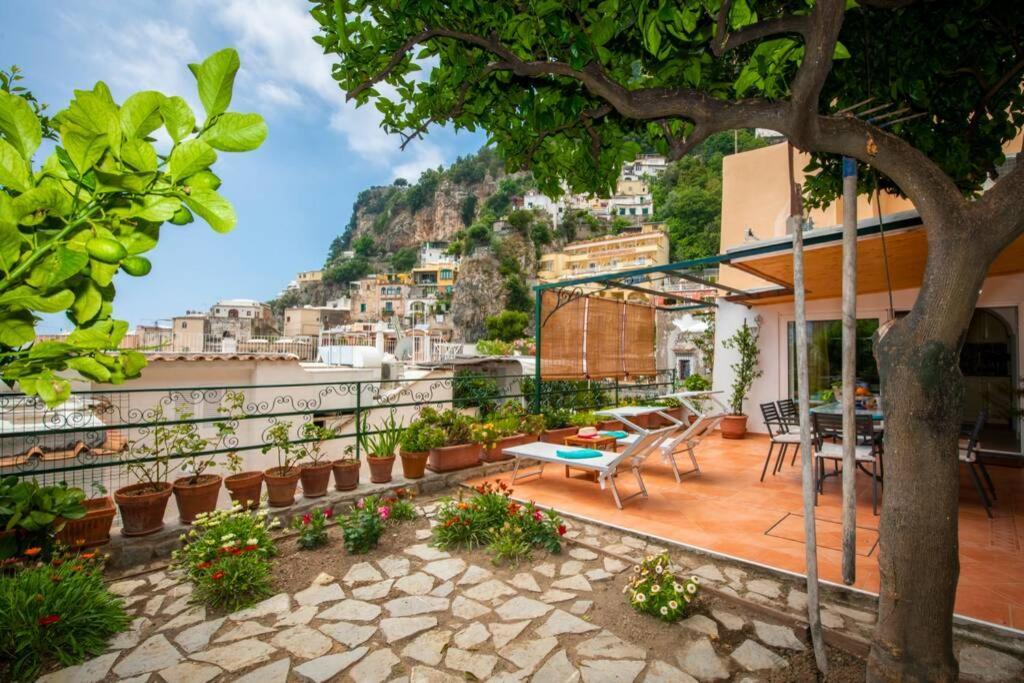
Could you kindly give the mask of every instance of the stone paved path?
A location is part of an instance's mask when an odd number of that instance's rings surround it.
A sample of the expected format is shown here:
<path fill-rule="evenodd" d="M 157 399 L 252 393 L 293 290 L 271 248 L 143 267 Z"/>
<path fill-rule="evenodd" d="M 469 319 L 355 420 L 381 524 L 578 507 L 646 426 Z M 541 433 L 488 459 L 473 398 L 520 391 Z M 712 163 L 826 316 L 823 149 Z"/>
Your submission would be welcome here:
<path fill-rule="evenodd" d="M 597 592 L 594 588 L 633 568 L 627 560 L 663 550 L 640 539 L 573 522 L 568 535 L 606 553 L 569 543 L 561 556 L 542 556 L 515 569 L 467 563 L 463 558 L 429 547 L 423 533 L 421 543 L 405 548 L 383 548 L 367 557 L 346 556 L 335 544 L 330 551 L 340 553 L 336 576 L 321 574 L 309 586 L 291 595 L 282 593 L 242 611 L 218 617 L 189 602 L 191 589 L 165 570 L 113 583 L 110 589 L 124 596 L 135 618 L 131 630 L 116 637 L 109 652 L 84 664 L 43 676 L 44 683 L 92 683 L 102 681 L 205 683 L 212 681 L 267 683 L 340 681 L 436 683 L 472 680 L 551 683 L 680 682 L 732 680 L 757 681 L 788 664 L 784 657 L 806 647 L 793 630 L 737 609 L 716 609 L 708 615 L 698 613 L 672 627 L 652 621 L 653 628 L 677 628 L 678 646 L 671 655 L 653 656 L 642 642 L 628 642 L 615 633 L 615 625 L 593 621 L 594 600 L 623 600 L 620 591 Z M 708 582 L 741 595 L 798 604 L 802 597 L 775 580 L 750 577 L 733 567 L 706 564 L 688 569 Z M 874 616 L 848 607 L 827 610 L 838 622 L 870 626 Z M 723 645 L 721 635 L 742 631 L 739 646 Z M 1014 679 L 1017 659 L 997 660 Z M 972 651 L 967 663 L 987 661 L 983 652 Z M 429 521 L 421 518 L 416 524 L 426 531 Z"/>

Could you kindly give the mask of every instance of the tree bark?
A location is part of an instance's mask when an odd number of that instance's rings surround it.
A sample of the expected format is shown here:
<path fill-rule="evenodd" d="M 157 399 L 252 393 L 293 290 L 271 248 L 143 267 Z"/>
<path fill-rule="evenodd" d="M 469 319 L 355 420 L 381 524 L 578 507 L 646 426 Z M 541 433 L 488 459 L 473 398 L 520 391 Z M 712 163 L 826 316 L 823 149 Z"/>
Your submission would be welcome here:
<path fill-rule="evenodd" d="M 910 314 L 882 332 L 875 348 L 881 379 L 885 414 L 884 467 L 884 503 L 881 515 L 879 564 L 881 583 L 878 619 L 868 663 L 868 681 L 933 682 L 956 681 L 959 669 L 953 654 L 951 625 L 959 570 L 958 549 L 959 464 L 958 440 L 964 402 L 964 383 L 959 368 L 960 350 L 991 258 L 966 240 L 958 239 L 946 244 L 933 239 L 921 290 Z M 975 231 L 962 227 L 961 234 L 968 235 Z"/>

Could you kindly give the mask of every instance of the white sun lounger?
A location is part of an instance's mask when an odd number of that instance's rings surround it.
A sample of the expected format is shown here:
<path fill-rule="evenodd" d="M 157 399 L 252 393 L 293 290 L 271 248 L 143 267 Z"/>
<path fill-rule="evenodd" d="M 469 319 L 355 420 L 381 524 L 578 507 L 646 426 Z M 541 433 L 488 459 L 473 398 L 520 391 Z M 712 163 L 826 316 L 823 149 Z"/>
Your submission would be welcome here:
<path fill-rule="evenodd" d="M 672 430 L 660 444 L 663 459 L 670 464 L 676 481 L 680 484 L 682 475 L 701 472 L 696 458 L 694 449 L 705 437 L 715 431 L 725 414 L 711 414 L 701 416 L 691 426 L 681 422 L 666 429 Z M 675 458 L 676 450 L 681 446 L 685 446 L 693 467 L 685 471 L 680 471 Z M 634 433 L 617 440 L 618 443 L 629 445 L 642 438 L 643 433 Z"/>
<path fill-rule="evenodd" d="M 560 458 L 557 451 L 581 451 L 586 449 L 541 442 L 533 442 L 504 449 L 503 454 L 515 457 L 515 464 L 512 476 L 512 486 L 516 481 L 532 476 L 541 476 L 545 464 L 552 463 L 595 472 L 602 490 L 609 484 L 617 507 L 622 510 L 622 502 L 638 495 L 648 496 L 640 471 L 644 462 L 677 427 L 673 426 L 642 434 L 621 452 L 607 451 L 598 457 L 579 459 Z M 616 484 L 616 476 L 619 466 L 628 464 L 636 479 L 639 491 L 624 498 L 620 497 Z M 537 470 L 520 474 L 521 463 L 525 460 L 537 461 L 538 466 Z"/>

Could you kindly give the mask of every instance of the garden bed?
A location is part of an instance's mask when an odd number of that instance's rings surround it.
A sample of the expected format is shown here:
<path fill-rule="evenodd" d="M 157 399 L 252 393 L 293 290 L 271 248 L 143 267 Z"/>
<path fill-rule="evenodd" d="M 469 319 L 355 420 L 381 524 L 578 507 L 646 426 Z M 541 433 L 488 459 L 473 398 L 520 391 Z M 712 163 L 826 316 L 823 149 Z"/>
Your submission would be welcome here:
<path fill-rule="evenodd" d="M 75 679 L 120 680 L 156 671 L 165 680 L 232 680 L 251 672 L 254 680 L 338 680 L 385 681 L 400 676 L 422 681 L 434 671 L 448 675 L 428 680 L 524 680 L 535 674 L 539 680 L 560 680 L 578 669 L 584 681 L 607 680 L 613 670 L 620 680 L 687 680 L 681 672 L 699 673 L 707 666 L 729 676 L 746 673 L 745 662 L 758 680 L 806 680 L 814 662 L 799 632 L 709 593 L 699 593 L 686 620 L 672 625 L 633 611 L 622 591 L 634 572 L 630 561 L 568 541 L 559 555 L 539 550 L 518 566 L 494 566 L 486 549 L 440 551 L 429 546 L 430 521 L 423 517 L 388 527 L 375 550 L 359 556 L 346 553 L 338 526 L 330 525 L 328 546 L 308 551 L 297 549 L 295 534 L 281 535 L 273 570 L 275 596 L 249 610 L 228 614 L 189 604 L 190 588 L 166 569 L 112 583 L 111 589 L 124 595 L 135 618 L 133 629 L 114 640 L 115 649 L 71 673 Z M 863 680 L 863 661 L 831 650 L 832 681 Z M 569 534 L 578 535 L 582 525 L 569 522 Z M 423 510 L 434 512 L 437 504 L 420 502 Z M 639 553 L 645 542 L 634 538 Z"/>

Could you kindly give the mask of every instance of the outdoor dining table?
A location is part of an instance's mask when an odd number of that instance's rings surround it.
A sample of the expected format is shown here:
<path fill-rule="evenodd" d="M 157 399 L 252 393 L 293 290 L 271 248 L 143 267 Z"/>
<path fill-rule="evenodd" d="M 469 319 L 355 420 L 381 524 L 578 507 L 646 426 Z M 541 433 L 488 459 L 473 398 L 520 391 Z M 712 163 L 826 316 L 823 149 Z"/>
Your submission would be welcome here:
<path fill-rule="evenodd" d="M 813 413 L 837 415 L 842 415 L 842 407 L 840 403 L 836 402 L 831 402 L 819 405 L 809 409 Z M 859 416 L 870 415 L 875 422 L 880 422 L 885 418 L 880 408 L 873 409 L 855 408 L 855 414 Z"/>

